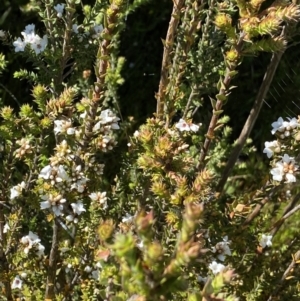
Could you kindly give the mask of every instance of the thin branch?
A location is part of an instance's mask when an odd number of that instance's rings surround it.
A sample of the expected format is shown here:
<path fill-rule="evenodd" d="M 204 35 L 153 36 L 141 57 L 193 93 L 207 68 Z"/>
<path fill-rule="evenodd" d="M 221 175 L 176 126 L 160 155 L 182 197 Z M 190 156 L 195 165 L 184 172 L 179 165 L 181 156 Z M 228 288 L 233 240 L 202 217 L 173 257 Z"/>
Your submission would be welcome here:
<path fill-rule="evenodd" d="M 222 192 L 222 191 L 230 173 L 235 165 L 236 162 L 251 132 L 259 114 L 263 103 L 274 77 L 275 73 L 283 55 L 284 51 L 282 51 L 273 54 L 265 74 L 261 85 L 255 101 L 247 119 L 242 130 L 238 139 L 234 147 L 228 160 L 224 170 L 222 173 L 222 177 L 217 187 L 217 192 Z M 285 33 L 285 29 L 284 28 L 282 33 L 283 37 Z"/>
<path fill-rule="evenodd" d="M 292 270 L 294 267 L 296 263 L 300 258 L 300 251 L 298 251 L 294 254 L 293 259 L 289 266 L 284 273 L 280 280 L 276 286 L 276 287 L 269 297 L 267 301 L 272 301 L 275 295 L 276 296 L 277 296 L 279 292 L 282 288 L 282 285 L 286 279 L 288 275 Z"/>
<path fill-rule="evenodd" d="M 55 298 L 55 292 L 56 272 L 57 268 L 58 252 L 58 242 L 59 242 L 58 238 L 59 224 L 56 218 L 55 219 L 53 225 L 52 245 L 51 248 L 49 259 L 49 266 L 47 274 L 46 291 L 45 296 L 45 300 L 54 300 Z"/>
<path fill-rule="evenodd" d="M 258 203 L 257 204 L 253 211 L 249 214 L 243 224 L 243 228 L 250 224 L 260 213 L 260 212 L 263 208 L 274 195 L 280 188 L 282 186 L 277 186 L 273 188 L 272 188 L 268 195 L 265 197 Z M 258 197 L 259 195 L 264 193 L 266 187 L 267 188 L 269 184 L 268 182 L 264 187 L 262 191 L 260 189 L 253 198 L 254 199 Z"/>
<path fill-rule="evenodd" d="M 219 97 L 216 102 L 215 106 L 213 108 L 213 112 L 209 126 L 207 131 L 205 140 L 200 155 L 199 161 L 197 165 L 197 169 L 203 169 L 205 166 L 205 159 L 208 153 L 210 146 L 211 142 L 214 138 L 214 133 L 224 102 L 220 97 L 223 96 L 227 96 L 230 85 L 232 78 L 231 74 L 236 68 L 240 60 L 239 57 L 236 61 L 231 63 L 227 62 L 227 66 L 224 79 L 221 79 L 222 83 L 218 93 Z M 244 33 L 241 33 L 239 38 L 235 45 L 232 46 L 239 55 L 240 55 L 244 41 Z"/>
<path fill-rule="evenodd" d="M 174 1 L 173 9 L 166 37 L 164 44 L 164 50 L 161 71 L 161 76 L 159 86 L 159 90 L 157 94 L 157 107 L 156 111 L 157 117 L 162 119 L 163 115 L 165 100 L 166 90 L 169 80 L 169 69 L 171 58 L 171 54 L 173 47 L 175 35 L 180 19 L 181 10 L 184 4 L 185 0 L 177 0 L 177 4 L 175 0 Z"/>
<path fill-rule="evenodd" d="M 296 203 L 300 200 L 300 194 L 297 194 L 293 199 L 287 206 L 284 211 L 282 217 L 274 224 L 273 228 L 270 232 L 270 233 L 273 237 L 278 231 L 285 221 L 285 220 L 291 216 L 299 210 L 300 210 L 300 205 L 298 205 L 295 207 L 294 207 Z"/>

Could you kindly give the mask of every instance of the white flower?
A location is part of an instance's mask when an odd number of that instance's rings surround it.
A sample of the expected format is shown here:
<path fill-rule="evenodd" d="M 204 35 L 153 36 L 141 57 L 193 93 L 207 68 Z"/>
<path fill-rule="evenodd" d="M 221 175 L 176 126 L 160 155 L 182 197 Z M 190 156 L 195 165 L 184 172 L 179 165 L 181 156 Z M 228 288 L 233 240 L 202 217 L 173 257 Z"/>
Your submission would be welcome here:
<path fill-rule="evenodd" d="M 85 272 L 89 273 L 93 270 L 92 269 L 90 266 L 86 266 L 84 270 Z"/>
<path fill-rule="evenodd" d="M 78 203 L 72 203 L 71 206 L 73 210 L 74 214 L 81 215 L 81 213 L 86 211 L 86 210 L 81 202 L 76 202 Z"/>
<path fill-rule="evenodd" d="M 99 278 L 99 270 L 98 269 L 93 271 L 92 272 L 92 277 L 94 280 L 98 280 Z"/>
<path fill-rule="evenodd" d="M 26 26 L 24 32 L 24 33 L 28 35 L 32 33 L 34 33 L 35 29 L 35 24 L 30 24 Z"/>
<path fill-rule="evenodd" d="M 42 245 L 40 243 L 41 240 L 39 238 L 36 234 L 30 231 L 29 230 L 29 234 L 25 236 L 22 237 L 21 240 L 20 240 L 23 245 L 25 245 L 24 252 L 26 254 L 28 254 L 31 249 L 35 247 L 36 253 L 39 257 L 43 255 L 44 253 L 45 247 Z"/>
<path fill-rule="evenodd" d="M 73 32 L 76 34 L 78 34 L 78 27 L 80 27 L 76 24 L 73 24 L 72 27 Z"/>
<path fill-rule="evenodd" d="M 50 178 L 52 170 L 52 167 L 49 165 L 45 166 L 40 172 L 39 176 L 38 176 L 39 178 L 48 179 Z"/>
<path fill-rule="evenodd" d="M 267 246 L 271 246 L 272 244 L 271 239 L 272 241 L 272 235 L 268 235 L 262 234 L 261 239 L 259 243 L 262 248 L 265 248 Z"/>
<path fill-rule="evenodd" d="M 78 218 L 73 215 L 68 215 L 67 217 L 66 215 L 66 220 L 70 222 L 72 222 L 76 224 L 78 223 Z"/>
<path fill-rule="evenodd" d="M 68 133 L 66 134 L 71 135 L 75 134 L 75 130 L 76 129 L 72 128 L 72 124 L 70 119 L 66 120 L 55 120 L 54 123 L 54 131 L 56 135 L 59 133 Z"/>
<path fill-rule="evenodd" d="M 211 264 L 210 262 L 209 269 L 211 269 L 214 275 L 215 275 L 221 272 L 225 269 L 225 266 L 222 264 L 218 263 L 215 261 L 214 260 Z"/>
<path fill-rule="evenodd" d="M 292 118 L 288 118 L 289 120 L 286 130 L 291 130 L 299 126 L 298 120 L 294 117 L 295 118 L 290 119 Z"/>
<path fill-rule="evenodd" d="M 265 143 L 265 147 L 263 151 L 263 153 L 266 153 L 267 157 L 270 158 L 273 156 L 274 152 L 279 152 L 280 150 L 280 146 L 277 140 L 275 140 L 270 142 L 266 141 Z"/>
<path fill-rule="evenodd" d="M 11 192 L 10 199 L 12 200 L 22 194 L 23 189 L 27 186 L 26 185 L 24 181 L 21 182 L 21 183 L 11 188 L 10 191 Z"/>
<path fill-rule="evenodd" d="M 181 131 L 190 131 L 197 132 L 199 130 L 199 126 L 191 123 L 187 123 L 185 120 L 181 119 L 180 119 L 178 123 L 174 126 Z"/>
<path fill-rule="evenodd" d="M 41 244 L 39 243 L 36 247 L 37 251 L 36 254 L 40 257 L 44 255 L 44 253 L 45 247 Z"/>
<path fill-rule="evenodd" d="M 70 179 L 63 166 L 62 165 L 51 167 L 53 166 L 47 165 L 40 171 L 39 178 L 42 178 L 47 180 L 50 179 L 53 181 L 54 181 L 53 184 L 56 182 L 59 183 L 63 181 L 68 182 L 70 181 Z"/>
<path fill-rule="evenodd" d="M 0 39 L 5 37 L 6 36 L 5 31 L 1 30 L 0 31 Z"/>
<path fill-rule="evenodd" d="M 228 238 L 226 235 L 223 239 L 223 242 L 221 242 L 217 243 L 215 247 L 212 248 L 212 252 L 218 254 L 217 257 L 219 260 L 224 261 L 227 255 L 230 256 L 231 256 L 231 251 L 229 247 L 230 241 L 229 243 Z"/>
<path fill-rule="evenodd" d="M 96 201 L 100 203 L 100 204 L 103 205 L 104 210 L 107 206 L 107 201 L 106 192 L 94 192 L 89 195 L 89 196 L 92 201 Z"/>
<path fill-rule="evenodd" d="M 270 173 L 272 174 L 273 178 L 273 180 L 278 181 L 282 181 L 283 177 L 285 173 L 284 174 L 283 164 L 281 162 L 277 162 L 274 168 L 272 169 L 271 169 Z"/>
<path fill-rule="evenodd" d="M 10 228 L 8 224 L 6 223 L 3 228 L 3 233 L 7 233 L 8 231 L 9 229 L 10 231 Z"/>
<path fill-rule="evenodd" d="M 91 36 L 94 38 L 98 38 L 103 30 L 103 26 L 101 25 L 95 25 L 93 28 L 93 29 L 95 33 L 95 34 Z"/>
<path fill-rule="evenodd" d="M 51 194 L 47 195 L 44 195 L 40 197 L 45 201 L 40 203 L 40 207 L 42 210 L 49 209 L 51 208 L 55 215 L 58 216 L 63 215 L 62 213 L 63 209 L 63 205 L 66 201 L 66 199 L 62 198 L 62 195 L 54 196 Z"/>
<path fill-rule="evenodd" d="M 275 134 L 277 131 L 282 132 L 283 132 L 288 124 L 286 121 L 284 121 L 282 117 L 279 117 L 277 121 L 276 121 L 271 124 L 273 128 L 271 132 L 273 134 Z"/>
<path fill-rule="evenodd" d="M 64 10 L 65 4 L 56 4 L 58 5 L 54 6 L 54 10 L 55 9 L 57 13 L 57 17 L 60 18 L 62 17 L 62 14 Z"/>
<path fill-rule="evenodd" d="M 36 54 L 39 54 L 44 51 L 48 43 L 48 39 L 47 35 L 44 35 L 43 38 L 42 38 L 37 35 L 36 36 L 35 42 L 31 44 L 31 48 L 35 51 Z"/>
<path fill-rule="evenodd" d="M 22 287 L 22 283 L 23 281 L 18 277 L 20 276 L 16 276 L 13 281 L 12 286 L 11 284 L 11 289 L 21 289 Z"/>
<path fill-rule="evenodd" d="M 133 221 L 134 217 L 134 216 L 127 213 L 126 214 L 122 219 L 122 222 L 125 223 L 131 223 Z"/>
<path fill-rule="evenodd" d="M 13 43 L 14 48 L 15 46 L 15 52 L 23 52 L 25 48 L 26 44 L 24 41 L 22 41 L 20 37 L 15 41 Z"/>
<path fill-rule="evenodd" d="M 299 166 L 295 165 L 295 161 L 293 157 L 289 157 L 289 155 L 285 154 L 282 158 L 282 160 L 278 162 L 275 163 L 275 167 L 270 171 L 273 177 L 273 180 L 278 181 L 282 181 L 284 178 L 286 181 L 286 183 L 296 182 L 296 178 L 294 174 L 294 172 L 298 170 Z"/>

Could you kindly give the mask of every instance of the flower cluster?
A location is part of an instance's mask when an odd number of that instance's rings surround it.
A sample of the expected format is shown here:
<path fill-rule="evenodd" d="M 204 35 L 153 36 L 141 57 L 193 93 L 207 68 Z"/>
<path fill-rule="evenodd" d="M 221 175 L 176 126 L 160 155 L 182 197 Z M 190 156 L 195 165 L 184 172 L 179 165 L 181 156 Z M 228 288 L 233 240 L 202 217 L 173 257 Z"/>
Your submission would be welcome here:
<path fill-rule="evenodd" d="M 177 122 L 175 126 L 179 131 L 183 132 L 184 131 L 191 132 L 189 131 L 196 132 L 200 129 L 198 128 L 202 125 L 199 126 L 194 124 L 190 122 L 186 122 L 184 119 L 180 119 L 178 123 Z"/>
<path fill-rule="evenodd" d="M 45 247 L 39 242 L 41 241 L 39 237 L 34 233 L 30 231 L 29 230 L 29 234 L 21 238 L 21 242 L 24 246 L 24 253 L 27 254 L 28 254 L 31 249 L 33 249 L 36 251 L 36 255 L 40 257 L 44 255 L 44 253 Z"/>
<path fill-rule="evenodd" d="M 42 39 L 39 35 L 35 34 L 35 26 L 34 24 L 30 24 L 26 26 L 24 31 L 22 32 L 21 33 L 23 37 L 23 41 L 20 37 L 15 41 L 14 40 L 13 44 L 15 48 L 15 52 L 22 52 L 24 51 L 26 46 L 28 45 L 37 55 L 44 51 L 48 43 L 48 40 L 47 35 L 44 35 Z"/>
<path fill-rule="evenodd" d="M 300 125 L 296 118 L 288 118 L 288 121 L 283 120 L 283 118 L 279 116 L 278 120 L 272 123 L 272 134 L 276 134 L 279 140 L 269 141 L 265 142 L 265 147 L 263 151 L 267 156 L 268 158 L 272 158 L 276 154 L 277 158 L 274 159 L 272 163 L 273 167 L 270 172 L 274 181 L 285 181 L 285 183 L 289 183 L 296 182 L 296 173 L 299 167 L 296 163 L 294 157 L 290 157 L 287 153 L 284 153 L 283 156 L 280 156 L 280 151 L 287 149 L 283 143 L 284 139 L 289 137 L 293 137 L 297 129 Z M 278 157 L 280 160 L 277 160 Z"/>

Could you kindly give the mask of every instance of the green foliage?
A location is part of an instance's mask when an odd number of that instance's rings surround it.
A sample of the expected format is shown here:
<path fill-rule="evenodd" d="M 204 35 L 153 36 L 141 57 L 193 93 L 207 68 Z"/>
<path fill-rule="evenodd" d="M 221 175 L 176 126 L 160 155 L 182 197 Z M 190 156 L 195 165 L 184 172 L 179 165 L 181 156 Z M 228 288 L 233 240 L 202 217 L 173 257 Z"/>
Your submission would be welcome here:
<path fill-rule="evenodd" d="M 298 166 L 300 119 L 279 120 L 272 124 L 276 140 L 266 143 L 264 152 L 273 157 L 268 168 L 249 136 L 243 132 L 235 143 L 235 115 L 226 113 L 247 58 L 263 51 L 279 54 L 295 37 L 300 16 L 300 7 L 288 1 L 265 2 L 261 1 L 177 1 L 174 5 L 163 49 L 160 83 L 156 89 L 157 110 L 144 122 L 133 117 L 147 99 L 133 98 L 129 107 L 122 89 L 131 78 L 125 73 L 128 57 L 123 55 L 124 32 L 137 16 L 134 12 L 152 7 L 152 1 L 110 0 L 93 3 L 68 0 L 62 5 L 52 0 L 32 1 L 19 3 L 25 16 L 38 15 L 41 23 L 27 25 L 22 33 L 9 33 L 7 28 L 0 32 L 1 41 L 10 47 L 9 55 L 0 55 L 0 73 L 9 72 L 18 82 L 22 80 L 28 87 L 18 92 L 18 85 L 12 90 L 9 81 L 2 84 L 1 97 L 8 93 L 14 100 L 16 106 L 1 104 L 0 118 L 0 300 L 7 300 L 165 300 L 270 300 L 275 296 L 281 299 L 299 298 L 298 267 L 300 255 L 297 234 L 299 209 Z M 1 22 L 5 22 L 12 6 L 6 1 Z M 249 116 L 261 106 L 259 93 Z M 147 14 L 152 18 L 148 30 L 157 23 L 151 8 Z M 252 129 L 255 121 L 248 119 L 243 128 Z M 276 71 L 271 62 L 265 77 Z M 162 8 L 162 17 L 166 14 L 169 4 Z M 148 79 L 140 74 L 138 79 L 146 83 Z M 134 135 L 129 133 L 141 123 Z M 243 109 L 242 100 L 236 110 Z M 241 150 L 233 157 L 240 143 Z M 19 66 L 10 69 L 10 64 Z M 139 30 L 135 27 L 135 38 Z"/>

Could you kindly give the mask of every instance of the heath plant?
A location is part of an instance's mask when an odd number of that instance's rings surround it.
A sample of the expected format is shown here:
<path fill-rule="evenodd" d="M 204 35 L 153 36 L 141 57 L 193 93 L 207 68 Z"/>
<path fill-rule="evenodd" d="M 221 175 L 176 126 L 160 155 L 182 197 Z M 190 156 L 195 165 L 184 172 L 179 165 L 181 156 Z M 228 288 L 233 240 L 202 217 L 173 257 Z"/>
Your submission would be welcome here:
<path fill-rule="evenodd" d="M 261 0 L 174 0 L 167 33 L 163 40 L 161 76 L 156 95 L 157 110 L 134 131 L 130 131 L 137 122 L 123 119 L 119 104 L 123 100 L 118 87 L 124 83 L 121 72 L 126 59 L 119 55 L 119 43 L 128 15 L 147 1 L 140 0 L 96 0 L 94 6 L 84 5 L 80 0 L 53 1 L 55 0 L 30 1 L 33 11 L 40 17 L 40 25 L 28 24 L 17 37 L 6 31 L 0 30 L 1 43 L 14 55 L 26 59 L 28 69 L 24 68 L 14 73 L 15 79 L 28 81 L 32 100 L 29 104 L 16 100 L 18 106 L 2 106 L 0 125 L 0 300 L 107 300 L 111 301 L 216 300 L 300 300 L 299 282 L 300 244 L 298 232 L 300 200 L 299 180 L 300 118 L 275 115 L 270 130 L 275 140 L 266 142 L 263 154 L 259 154 L 249 137 L 284 52 L 299 32 L 300 8 L 295 1 L 277 0 L 273 2 Z M 228 124 L 230 118 L 224 111 L 245 56 L 255 56 L 260 52 L 270 52 L 272 56 L 259 90 L 239 137 L 232 137 L 232 131 Z M 5 56 L 0 54 L 0 70 L 9 69 Z M 266 163 L 265 156 L 270 159 L 270 166 Z"/>

